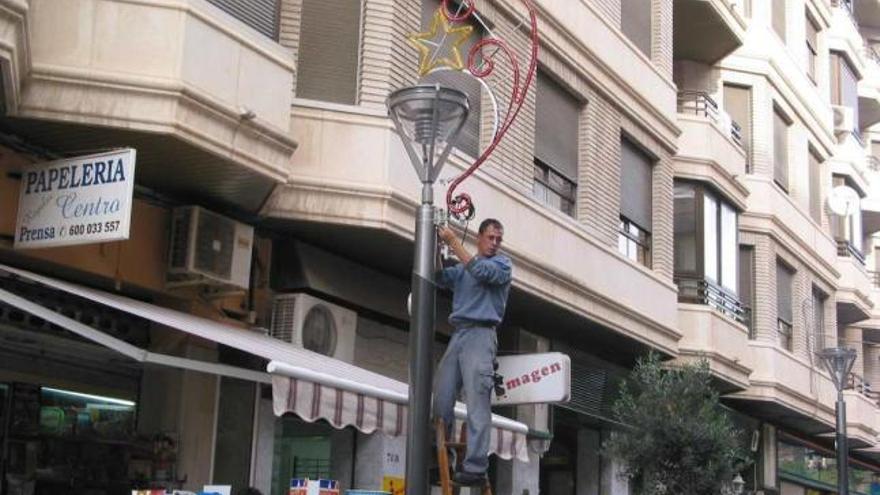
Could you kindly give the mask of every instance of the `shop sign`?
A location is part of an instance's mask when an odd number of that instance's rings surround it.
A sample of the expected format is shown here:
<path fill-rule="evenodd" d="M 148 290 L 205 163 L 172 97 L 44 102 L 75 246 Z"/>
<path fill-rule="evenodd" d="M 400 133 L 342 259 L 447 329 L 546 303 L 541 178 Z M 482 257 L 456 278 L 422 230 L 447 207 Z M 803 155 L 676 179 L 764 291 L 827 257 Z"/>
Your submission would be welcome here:
<path fill-rule="evenodd" d="M 571 380 L 570 359 L 567 355 L 560 353 L 540 353 L 505 356 L 497 357 L 498 365 L 495 391 L 492 395 L 492 405 L 514 405 L 518 404 L 567 402 L 570 396 Z"/>
<path fill-rule="evenodd" d="M 49 247 L 122 240 L 128 239 L 133 196 L 136 150 L 129 148 L 99 154 L 59 160 L 41 164 L 27 169 L 22 175 L 14 244 L 15 248 Z"/>

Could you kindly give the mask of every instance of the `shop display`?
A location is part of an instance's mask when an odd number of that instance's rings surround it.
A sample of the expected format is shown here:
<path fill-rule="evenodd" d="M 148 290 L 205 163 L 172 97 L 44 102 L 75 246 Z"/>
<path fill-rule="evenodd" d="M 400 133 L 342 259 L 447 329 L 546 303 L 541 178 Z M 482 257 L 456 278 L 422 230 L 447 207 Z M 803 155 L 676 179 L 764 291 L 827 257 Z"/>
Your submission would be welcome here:
<path fill-rule="evenodd" d="M 311 480 L 307 478 L 293 478 L 290 482 L 289 495 L 339 495 L 340 491 L 338 481 L 334 480 L 326 479 Z"/>

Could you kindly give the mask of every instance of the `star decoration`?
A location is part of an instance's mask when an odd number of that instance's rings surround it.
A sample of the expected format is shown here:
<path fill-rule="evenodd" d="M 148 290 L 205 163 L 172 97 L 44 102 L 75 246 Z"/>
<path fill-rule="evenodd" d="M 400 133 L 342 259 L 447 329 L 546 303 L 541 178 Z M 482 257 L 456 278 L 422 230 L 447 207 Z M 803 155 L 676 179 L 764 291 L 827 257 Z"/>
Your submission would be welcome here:
<path fill-rule="evenodd" d="M 429 31 L 411 34 L 407 39 L 418 49 L 420 57 L 419 64 L 419 76 L 423 76 L 438 67 L 446 66 L 456 70 L 463 70 L 464 64 L 460 48 L 468 39 L 473 30 L 472 26 L 466 25 L 458 27 L 451 26 L 448 20 L 441 10 L 442 7 L 434 13 Z M 447 37 L 453 38 L 449 56 L 438 56 L 437 50 L 442 48 Z M 442 30 L 442 39 L 438 42 L 434 41 Z"/>

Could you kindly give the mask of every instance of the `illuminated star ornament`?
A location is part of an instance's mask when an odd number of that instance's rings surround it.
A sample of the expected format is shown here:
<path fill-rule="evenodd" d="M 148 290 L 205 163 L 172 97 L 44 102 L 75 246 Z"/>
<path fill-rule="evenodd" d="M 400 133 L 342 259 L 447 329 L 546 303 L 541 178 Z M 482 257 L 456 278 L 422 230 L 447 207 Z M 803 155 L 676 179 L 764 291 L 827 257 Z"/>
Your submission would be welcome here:
<path fill-rule="evenodd" d="M 460 49 L 470 36 L 473 30 L 473 26 L 467 25 L 453 27 L 440 8 L 434 14 L 429 30 L 425 32 L 412 34 L 407 39 L 418 49 L 420 57 L 419 62 L 419 76 L 423 76 L 439 67 L 447 67 L 459 71 L 464 69 L 464 63 Z M 447 38 L 453 39 L 450 45 L 450 54 L 446 56 L 437 53 L 446 43 Z M 438 34 L 442 34 L 442 38 L 437 42 Z"/>

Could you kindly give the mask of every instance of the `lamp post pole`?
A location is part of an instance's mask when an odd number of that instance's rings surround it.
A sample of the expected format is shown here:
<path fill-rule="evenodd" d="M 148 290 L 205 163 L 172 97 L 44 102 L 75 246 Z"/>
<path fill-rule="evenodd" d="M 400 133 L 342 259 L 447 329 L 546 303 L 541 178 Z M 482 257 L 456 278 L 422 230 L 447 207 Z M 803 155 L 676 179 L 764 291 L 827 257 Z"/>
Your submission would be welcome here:
<path fill-rule="evenodd" d="M 460 91 L 435 85 L 425 85 L 399 89 L 391 94 L 387 102 L 389 113 L 422 185 L 420 205 L 416 216 L 409 345 L 409 398 L 408 403 L 405 484 L 406 495 L 427 495 L 429 491 L 428 475 L 431 444 L 431 430 L 430 426 L 433 364 L 433 351 L 436 289 L 434 283 L 436 237 L 434 226 L 433 185 L 467 117 L 469 109 L 467 96 Z"/>
<path fill-rule="evenodd" d="M 848 348 L 837 347 L 824 349 L 819 353 L 826 367 L 837 390 L 837 401 L 835 406 L 836 418 L 836 443 L 838 478 L 838 495 L 848 495 L 848 453 L 846 433 L 846 406 L 843 392 L 856 357 L 856 351 Z"/>

